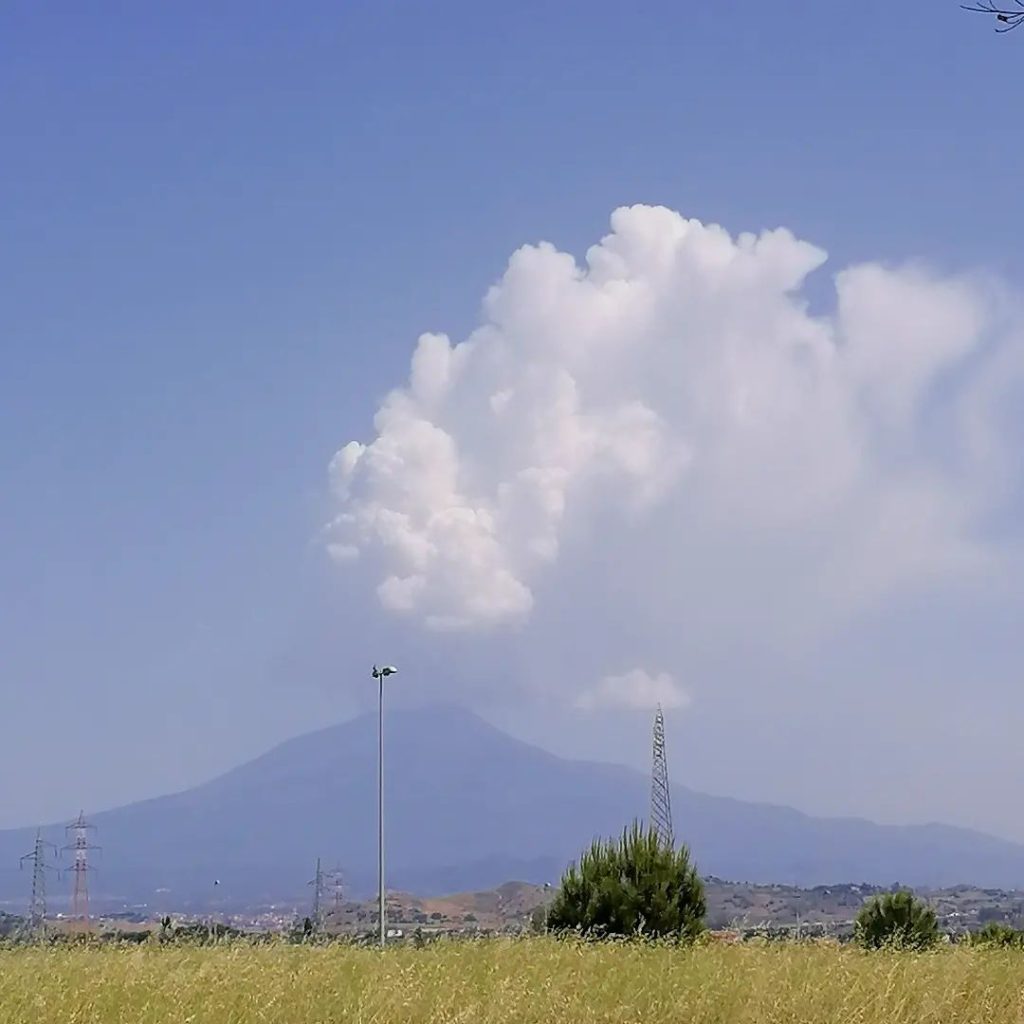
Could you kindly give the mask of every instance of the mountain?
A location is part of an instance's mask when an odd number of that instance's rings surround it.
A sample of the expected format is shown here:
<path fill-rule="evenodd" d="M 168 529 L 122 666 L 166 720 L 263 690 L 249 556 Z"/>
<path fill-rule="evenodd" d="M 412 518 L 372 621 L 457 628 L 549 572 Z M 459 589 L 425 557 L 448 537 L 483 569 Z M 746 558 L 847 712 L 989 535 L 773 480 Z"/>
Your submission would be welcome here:
<path fill-rule="evenodd" d="M 368 716 L 288 741 L 260 757 L 196 788 L 91 816 L 103 851 L 91 884 L 95 898 L 177 907 L 209 903 L 305 900 L 315 858 L 341 865 L 353 895 L 372 893 L 376 875 L 376 716 Z M 568 761 L 511 738 L 465 710 L 446 706 L 387 715 L 385 793 L 388 886 L 426 894 L 492 887 L 510 878 L 556 882 L 562 869 L 594 836 L 615 834 L 634 817 L 645 815 L 650 785 L 645 775 L 617 765 Z M 676 831 L 690 846 L 702 873 L 742 881 L 813 885 L 847 881 L 939 887 L 964 882 L 1003 888 L 1024 887 L 1024 846 L 965 829 L 939 825 L 893 827 L 852 819 L 817 819 L 790 809 L 709 796 L 676 785 L 671 792 Z M 35 829 L 0 831 L 0 901 L 23 903 L 29 880 L 18 868 L 18 856 L 30 849 Z M 63 825 L 44 830 L 49 839 L 63 843 Z M 54 897 L 68 889 L 67 879 L 50 887 Z"/>

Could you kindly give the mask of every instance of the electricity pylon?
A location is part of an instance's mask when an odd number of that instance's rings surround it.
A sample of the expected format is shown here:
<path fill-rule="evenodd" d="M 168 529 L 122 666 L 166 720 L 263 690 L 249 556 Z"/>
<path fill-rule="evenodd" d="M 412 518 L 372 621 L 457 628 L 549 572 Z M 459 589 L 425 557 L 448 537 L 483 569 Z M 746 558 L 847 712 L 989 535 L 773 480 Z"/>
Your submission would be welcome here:
<path fill-rule="evenodd" d="M 331 910 L 337 921 L 340 921 L 343 907 L 344 892 L 343 873 L 341 867 L 338 866 L 324 873 L 325 891 L 329 891 L 331 906 Z"/>
<path fill-rule="evenodd" d="M 661 706 L 659 704 L 654 721 L 651 796 L 651 805 L 649 829 L 655 832 L 664 843 L 671 846 L 674 842 L 668 773 L 665 748 L 664 718 Z"/>
<path fill-rule="evenodd" d="M 19 859 L 22 869 L 27 861 L 32 863 L 32 889 L 28 917 L 30 934 L 37 939 L 44 934 L 47 908 L 46 903 L 46 872 L 56 868 L 46 863 L 46 849 L 52 848 L 55 859 L 57 855 L 56 846 L 42 838 L 40 829 L 37 834 L 32 851 Z"/>
<path fill-rule="evenodd" d="M 314 888 L 312 921 L 314 932 L 318 934 L 322 931 L 325 910 L 324 903 L 325 876 L 322 870 L 320 857 L 316 862 L 316 869 L 314 879 L 307 883 Z"/>
<path fill-rule="evenodd" d="M 101 849 L 89 842 L 89 831 L 95 831 L 95 826 L 88 822 L 82 812 L 75 821 L 66 826 L 66 831 L 74 840 L 63 848 L 74 853 L 74 862 L 71 869 L 74 877 L 71 911 L 72 918 L 83 932 L 90 931 L 88 880 L 88 874 L 92 869 L 88 863 L 88 852 Z"/>

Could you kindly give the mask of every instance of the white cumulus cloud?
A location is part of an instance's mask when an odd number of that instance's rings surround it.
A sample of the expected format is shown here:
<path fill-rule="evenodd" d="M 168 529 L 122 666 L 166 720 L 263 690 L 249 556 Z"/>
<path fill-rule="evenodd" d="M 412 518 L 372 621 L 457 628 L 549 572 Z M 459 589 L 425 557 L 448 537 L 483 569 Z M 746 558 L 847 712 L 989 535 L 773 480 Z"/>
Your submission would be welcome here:
<path fill-rule="evenodd" d="M 668 673 L 662 672 L 652 675 L 639 667 L 622 674 L 604 677 L 595 687 L 580 694 L 576 701 L 576 706 L 585 710 L 604 709 L 622 709 L 644 711 L 651 711 L 660 706 L 666 709 L 681 709 L 690 703 L 689 695 Z"/>
<path fill-rule="evenodd" d="M 811 314 L 801 288 L 827 254 L 783 229 L 737 236 L 661 207 L 635 206 L 614 211 L 610 233 L 588 251 L 583 264 L 547 243 L 519 248 L 484 301 L 480 325 L 459 343 L 441 334 L 424 334 L 414 350 L 408 382 L 390 392 L 376 413 L 373 436 L 341 447 L 329 469 L 338 512 L 329 529 L 329 548 L 340 562 L 371 565 L 382 606 L 443 630 L 494 626 L 528 619 L 547 580 L 573 592 L 575 576 L 557 577 L 567 544 L 579 542 L 599 561 L 610 544 L 628 562 L 632 551 L 657 551 L 667 571 L 649 587 L 652 603 L 719 601 L 730 615 L 746 601 L 797 622 L 853 613 L 895 590 L 986 572 L 993 560 L 984 525 L 1019 466 L 997 428 L 999 402 L 1020 391 L 1014 382 L 994 386 L 991 366 L 1020 366 L 1021 337 L 1005 302 L 973 279 L 939 276 L 916 267 L 852 266 L 834 275 L 834 310 Z M 601 600 L 580 590 L 580 603 Z"/>

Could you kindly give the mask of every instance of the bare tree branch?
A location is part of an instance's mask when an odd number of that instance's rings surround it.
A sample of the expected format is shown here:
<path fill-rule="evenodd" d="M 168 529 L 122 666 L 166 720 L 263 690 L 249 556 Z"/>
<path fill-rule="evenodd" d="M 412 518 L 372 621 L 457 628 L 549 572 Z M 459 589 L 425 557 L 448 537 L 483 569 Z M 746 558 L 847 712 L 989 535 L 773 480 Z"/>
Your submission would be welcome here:
<path fill-rule="evenodd" d="M 1024 0 L 1014 0 L 1018 9 L 996 6 L 995 0 L 980 0 L 980 2 L 972 4 L 960 4 L 963 10 L 994 15 L 998 24 L 995 30 L 1000 33 L 1008 32 L 1024 24 Z"/>

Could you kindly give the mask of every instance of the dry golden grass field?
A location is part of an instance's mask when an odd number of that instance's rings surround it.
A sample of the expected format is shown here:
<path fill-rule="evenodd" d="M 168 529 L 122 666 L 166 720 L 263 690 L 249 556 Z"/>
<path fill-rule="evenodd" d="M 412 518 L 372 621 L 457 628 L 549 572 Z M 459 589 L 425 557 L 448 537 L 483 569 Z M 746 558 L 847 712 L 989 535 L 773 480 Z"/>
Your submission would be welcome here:
<path fill-rule="evenodd" d="M 393 949 L 384 954 L 372 949 L 287 946 L 31 948 L 0 951 L 0 1020 L 5 1024 L 283 1024 L 446 1022 L 481 1024 L 628 1022 L 688 1024 L 904 1024 L 910 1022 L 957 1024 L 1024 1022 L 1024 954 L 952 947 L 928 954 L 862 952 L 830 945 L 710 945 L 681 950 L 630 945 L 581 946 L 545 939 L 440 943 L 423 949 Z"/>

